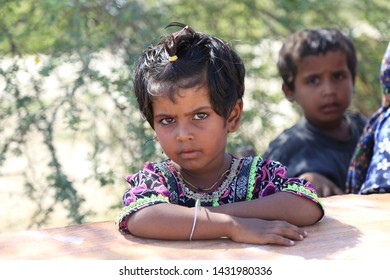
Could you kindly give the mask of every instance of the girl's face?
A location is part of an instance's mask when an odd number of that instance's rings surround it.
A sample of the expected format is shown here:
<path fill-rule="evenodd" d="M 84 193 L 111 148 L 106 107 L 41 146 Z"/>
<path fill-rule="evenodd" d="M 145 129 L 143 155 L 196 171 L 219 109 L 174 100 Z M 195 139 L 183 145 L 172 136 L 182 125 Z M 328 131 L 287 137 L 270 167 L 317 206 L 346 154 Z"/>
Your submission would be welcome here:
<path fill-rule="evenodd" d="M 330 51 L 323 55 L 310 55 L 302 59 L 298 66 L 297 73 L 294 83 L 295 89 L 292 91 L 285 87 L 283 88 L 287 98 L 291 101 L 296 101 L 301 107 L 307 119 L 316 126 L 326 128 L 338 126 L 343 119 L 345 112 L 350 105 L 354 87 L 352 76 L 347 63 L 347 57 L 342 51 Z"/>
<path fill-rule="evenodd" d="M 225 157 L 225 150 L 228 133 L 236 131 L 239 126 L 239 122 L 242 111 L 242 101 L 238 102 L 233 109 L 230 117 L 226 120 L 212 109 L 207 86 L 184 89 L 180 89 L 173 101 L 166 97 L 154 97 L 152 105 L 154 114 L 154 128 L 157 140 L 160 144 L 166 155 L 183 169 L 187 171 L 199 173 L 206 173 L 211 170 L 219 168 Z"/>

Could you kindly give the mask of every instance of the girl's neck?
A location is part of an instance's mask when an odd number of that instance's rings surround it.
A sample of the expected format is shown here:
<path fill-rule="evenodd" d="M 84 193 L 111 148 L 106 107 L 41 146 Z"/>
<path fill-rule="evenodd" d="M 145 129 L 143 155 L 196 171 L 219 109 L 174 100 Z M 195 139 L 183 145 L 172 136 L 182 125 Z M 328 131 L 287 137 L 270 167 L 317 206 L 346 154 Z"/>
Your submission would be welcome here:
<path fill-rule="evenodd" d="M 203 172 L 204 173 L 196 173 L 186 170 L 181 169 L 180 166 L 173 165 L 179 175 L 186 186 L 190 189 L 195 192 L 211 192 L 219 188 L 224 180 L 225 180 L 230 168 L 232 157 L 230 154 L 225 154 L 223 162 L 220 167 L 207 173 Z"/>

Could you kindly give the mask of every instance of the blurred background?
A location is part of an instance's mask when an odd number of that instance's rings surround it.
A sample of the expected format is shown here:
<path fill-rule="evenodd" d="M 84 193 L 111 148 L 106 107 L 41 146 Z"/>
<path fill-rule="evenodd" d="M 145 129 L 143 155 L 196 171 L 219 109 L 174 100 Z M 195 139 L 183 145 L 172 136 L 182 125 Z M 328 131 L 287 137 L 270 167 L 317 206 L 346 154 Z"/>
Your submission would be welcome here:
<path fill-rule="evenodd" d="M 139 114 L 132 92 L 132 71 L 134 63 L 144 48 L 171 30 L 166 30 L 164 26 L 173 21 L 183 22 L 198 31 L 214 34 L 228 41 L 244 59 L 247 70 L 244 117 L 240 131 L 230 136 L 228 150 L 235 153 L 250 146 L 260 155 L 274 136 L 300 118 L 300 111 L 284 99 L 276 67 L 277 55 L 283 41 L 289 34 L 302 28 L 321 27 L 337 27 L 353 39 L 358 52 L 359 67 L 352 109 L 369 116 L 379 107 L 381 98 L 378 75 L 381 58 L 390 38 L 390 2 L 386 0 L 219 0 L 109 0 L 0 0 L 0 232 L 61 226 L 114 219 L 120 207 L 121 196 L 127 187 L 124 176 L 141 168 L 146 160 L 159 160 L 163 158 L 161 150 L 152 139 L 153 132 Z"/>

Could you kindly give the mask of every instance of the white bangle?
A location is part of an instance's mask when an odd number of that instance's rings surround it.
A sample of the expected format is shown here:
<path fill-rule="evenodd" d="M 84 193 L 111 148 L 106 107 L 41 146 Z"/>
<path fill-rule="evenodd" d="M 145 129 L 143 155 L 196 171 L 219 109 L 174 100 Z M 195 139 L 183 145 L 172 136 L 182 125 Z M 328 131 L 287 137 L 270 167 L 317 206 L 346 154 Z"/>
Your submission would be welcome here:
<path fill-rule="evenodd" d="M 200 200 L 198 198 L 195 203 L 195 211 L 193 223 L 191 231 L 189 238 L 189 241 L 192 241 L 192 239 L 194 231 L 196 225 L 198 210 L 200 204 Z"/>

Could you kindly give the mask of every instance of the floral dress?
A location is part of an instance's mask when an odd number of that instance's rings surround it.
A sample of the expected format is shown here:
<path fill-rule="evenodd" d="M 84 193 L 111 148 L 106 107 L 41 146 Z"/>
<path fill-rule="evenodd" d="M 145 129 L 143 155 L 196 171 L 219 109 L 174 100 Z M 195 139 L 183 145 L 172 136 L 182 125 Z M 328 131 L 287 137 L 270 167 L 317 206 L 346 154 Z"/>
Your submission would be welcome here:
<path fill-rule="evenodd" d="M 358 143 L 350 165 L 346 184 L 347 188 L 347 193 L 369 194 L 374 193 L 390 193 L 390 43 L 389 43 L 382 60 L 380 71 L 380 79 L 383 92 L 382 106 L 371 116 Z"/>
<path fill-rule="evenodd" d="M 278 162 L 267 160 L 263 160 L 260 156 L 239 158 L 233 157 L 229 171 L 226 177 L 219 188 L 215 191 L 210 193 L 194 192 L 187 187 L 171 163 L 169 159 L 159 163 L 147 162 L 142 170 L 134 174 L 127 176 L 126 180 L 132 186 L 123 194 L 123 207 L 116 220 L 116 224 L 122 232 L 128 233 L 126 222 L 126 217 L 132 213 L 149 206 L 160 203 L 170 203 L 194 208 L 196 200 L 200 200 L 201 206 L 216 206 L 224 204 L 256 199 L 273 194 L 277 192 L 288 192 L 311 200 L 319 205 L 324 213 L 323 208 L 311 183 L 303 179 L 295 178 L 286 178 L 286 168 Z"/>

